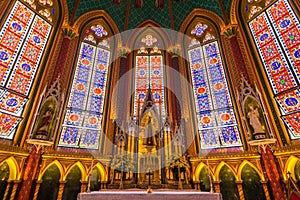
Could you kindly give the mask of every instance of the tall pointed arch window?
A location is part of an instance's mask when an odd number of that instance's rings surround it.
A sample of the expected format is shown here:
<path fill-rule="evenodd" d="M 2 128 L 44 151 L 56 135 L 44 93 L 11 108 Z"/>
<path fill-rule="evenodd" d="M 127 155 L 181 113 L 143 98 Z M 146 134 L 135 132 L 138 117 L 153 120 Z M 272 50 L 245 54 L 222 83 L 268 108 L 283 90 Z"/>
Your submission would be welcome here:
<path fill-rule="evenodd" d="M 300 138 L 300 65 L 300 24 L 294 10 L 288 0 L 282 0 L 274 1 L 270 0 L 262 1 L 258 3 L 248 0 L 242 5 L 245 9 L 245 16 L 247 21 L 256 46 L 263 64 L 276 99 L 280 107 L 282 115 L 282 118 L 289 130 L 291 138 L 294 139 Z"/>
<path fill-rule="evenodd" d="M 22 118 L 22 114 L 26 103 L 29 99 L 29 96 L 35 77 L 40 66 L 40 62 L 45 50 L 53 26 L 52 24 L 57 21 L 57 17 L 54 13 L 58 11 L 56 4 L 53 4 L 52 0 L 46 2 L 39 0 L 39 1 L 28 3 L 22 3 L 20 0 L 15 2 L 0 32 L 0 138 L 11 139 L 14 137 L 15 130 Z"/>
<path fill-rule="evenodd" d="M 190 69 L 193 86 L 193 90 L 195 103 L 198 128 L 202 149 L 239 146 L 242 145 L 232 103 L 225 72 L 218 41 L 214 33 L 214 30 L 205 23 L 198 22 L 191 31 L 192 38 L 190 43 L 188 52 L 190 65 Z"/>
<path fill-rule="evenodd" d="M 159 115 L 163 118 L 165 117 L 165 110 L 164 87 L 164 62 L 161 50 L 159 48 L 161 44 L 155 37 L 150 34 L 146 34 L 141 40 L 139 44 L 138 43 L 139 49 L 135 58 L 135 85 L 134 108 L 134 119 L 136 119 L 138 115 L 144 104 L 146 97 L 147 89 L 150 88 L 153 96 L 155 106 Z"/>
<path fill-rule="evenodd" d="M 108 34 L 101 24 L 95 24 L 88 29 L 84 38 L 80 45 L 79 53 L 75 72 L 69 97 L 63 124 L 59 145 L 60 146 L 95 149 L 98 149 L 101 131 L 105 97 L 107 80 L 108 69 L 110 62 L 110 56 L 109 43 L 107 39 L 104 39 Z"/>

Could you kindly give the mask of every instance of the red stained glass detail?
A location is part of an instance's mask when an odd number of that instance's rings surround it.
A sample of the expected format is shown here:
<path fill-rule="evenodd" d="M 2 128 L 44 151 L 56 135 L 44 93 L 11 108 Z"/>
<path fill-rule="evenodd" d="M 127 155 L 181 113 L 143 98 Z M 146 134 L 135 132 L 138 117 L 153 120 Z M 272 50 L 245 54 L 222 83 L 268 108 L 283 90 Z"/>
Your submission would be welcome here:
<path fill-rule="evenodd" d="M 280 19 L 287 13 L 287 9 L 283 1 L 280 1 L 276 3 L 271 7 L 270 12 L 270 13 L 276 22 L 279 18 Z"/>
<path fill-rule="evenodd" d="M 201 64 L 200 63 L 196 63 L 193 68 L 196 69 L 200 69 L 201 68 Z"/>
<path fill-rule="evenodd" d="M 220 114 L 222 115 L 220 116 L 222 121 L 226 122 L 230 120 L 231 118 L 230 114 L 226 113 L 222 113 L 224 114 Z"/>
<path fill-rule="evenodd" d="M 26 98 L 20 96 L 12 93 L 9 93 L 5 98 L 0 101 L 0 108 L 7 111 L 11 112 L 15 112 L 21 107 L 19 106 L 23 106 L 23 104 L 26 100 Z"/>
<path fill-rule="evenodd" d="M 284 118 L 287 123 L 289 127 L 293 132 L 295 135 L 296 136 L 300 136 L 300 113 L 296 113 L 286 116 L 284 116 Z"/>
<path fill-rule="evenodd" d="M 93 117 L 89 118 L 89 123 L 92 124 L 96 124 L 98 120 L 97 119 L 96 117 Z"/>
<path fill-rule="evenodd" d="M 30 44 L 28 44 L 25 50 L 24 57 L 29 60 L 35 62 L 38 60 L 38 57 L 40 50 L 38 49 L 34 46 Z"/>
<path fill-rule="evenodd" d="M 214 87 L 216 90 L 221 90 L 223 87 L 224 86 L 223 83 L 219 82 L 215 84 Z"/>
<path fill-rule="evenodd" d="M 79 120 L 79 116 L 76 114 L 71 114 L 70 117 L 70 121 L 71 121 L 75 122 Z"/>
<path fill-rule="evenodd" d="M 29 79 L 26 77 L 20 74 L 16 73 L 9 88 L 20 93 L 24 94 L 26 91 L 27 87 L 29 83 Z"/>
<path fill-rule="evenodd" d="M 10 63 L 14 53 L 11 51 L 7 49 L 3 48 L 0 46 L 0 65 L 2 65 L 6 67 L 8 67 L 9 63 Z M 1 45 L 1 41 L 0 44 Z"/>
<path fill-rule="evenodd" d="M 78 84 L 76 88 L 77 88 L 78 91 L 82 91 L 86 88 L 85 87 L 84 85 L 80 83 L 81 84 Z"/>
<path fill-rule="evenodd" d="M 6 32 L 4 35 L 2 40 L 1 41 L 1 45 L 2 45 L 11 50 L 14 51 L 17 46 L 18 46 L 20 39 L 21 38 L 9 32 Z"/>
<path fill-rule="evenodd" d="M 299 48 L 300 44 L 300 35 L 298 29 L 295 28 L 290 30 L 289 31 L 282 35 L 283 39 L 283 40 L 287 46 L 287 48 L 293 47 L 294 46 L 298 46 Z"/>
<path fill-rule="evenodd" d="M 211 118 L 207 116 L 205 116 L 201 119 L 202 123 L 206 124 L 210 124 L 211 120 Z"/>
<path fill-rule="evenodd" d="M 209 61 L 210 65 L 216 65 L 214 64 L 218 63 L 218 59 L 216 58 L 211 58 Z"/>
<path fill-rule="evenodd" d="M 104 70 L 105 68 L 103 64 L 99 64 L 98 67 L 99 70 Z"/>
<path fill-rule="evenodd" d="M 253 20 L 253 22 L 251 24 L 254 30 L 255 34 L 259 35 L 258 34 L 258 33 L 263 31 L 263 30 L 267 29 L 268 26 L 263 15 L 260 16 Z"/>
<path fill-rule="evenodd" d="M 29 9 L 23 5 L 20 5 L 20 3 L 14 14 L 14 18 L 15 17 L 24 23 L 27 23 L 29 21 L 30 17 L 32 14 L 33 13 L 29 12 Z"/>
<path fill-rule="evenodd" d="M 100 88 L 95 88 L 94 90 L 94 94 L 99 95 L 103 92 L 102 91 Z"/>
<path fill-rule="evenodd" d="M 197 92 L 200 94 L 204 94 L 206 91 L 207 90 L 203 87 L 201 87 L 197 89 Z"/>
<path fill-rule="evenodd" d="M 39 18 L 38 19 L 34 28 L 34 29 L 38 31 L 39 33 L 40 34 L 44 36 L 48 33 L 50 27 L 46 22 Z"/>
<path fill-rule="evenodd" d="M 17 117 L 6 114 L 0 112 L 0 133 L 4 135 L 7 135 L 5 134 L 9 133 L 10 129 L 19 121 L 19 118 Z"/>
<path fill-rule="evenodd" d="M 262 51 L 264 54 L 265 59 L 268 60 L 275 56 L 277 56 L 279 53 L 276 45 L 272 40 L 270 43 L 262 47 L 261 46 Z"/>
<path fill-rule="evenodd" d="M 82 59 L 81 63 L 85 66 L 88 66 L 90 64 L 89 60 L 85 59 Z"/>

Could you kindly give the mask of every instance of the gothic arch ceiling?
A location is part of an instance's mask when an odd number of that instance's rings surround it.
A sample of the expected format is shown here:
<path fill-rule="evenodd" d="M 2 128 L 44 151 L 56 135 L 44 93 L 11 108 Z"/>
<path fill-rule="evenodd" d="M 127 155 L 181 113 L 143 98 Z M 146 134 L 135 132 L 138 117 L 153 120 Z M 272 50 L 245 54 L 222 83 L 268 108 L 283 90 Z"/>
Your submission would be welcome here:
<path fill-rule="evenodd" d="M 134 0 L 130 0 L 130 12 L 128 24 L 128 29 L 133 29 L 146 20 L 152 20 L 159 24 L 164 28 L 171 28 L 170 15 L 168 0 L 164 0 L 164 8 L 156 8 L 155 4 L 155 0 L 143 0 L 143 8 L 134 8 Z M 126 11 L 126 5 L 128 0 L 121 0 L 121 5 L 114 5 L 112 0 L 81 0 L 77 11 L 75 19 L 76 19 L 81 15 L 89 11 L 94 10 L 104 10 L 111 16 L 118 26 L 120 32 L 124 31 L 124 27 Z M 173 0 L 173 8 L 172 10 L 174 18 L 174 29 L 179 30 L 180 25 L 189 13 L 195 8 L 201 8 L 209 10 L 214 12 L 222 17 L 221 11 L 217 0 L 186 0 L 182 2 Z M 73 11 L 76 0 L 67 0 L 68 7 L 70 14 Z M 230 8 L 231 0 L 223 0 L 223 3 L 226 10 L 228 17 Z"/>

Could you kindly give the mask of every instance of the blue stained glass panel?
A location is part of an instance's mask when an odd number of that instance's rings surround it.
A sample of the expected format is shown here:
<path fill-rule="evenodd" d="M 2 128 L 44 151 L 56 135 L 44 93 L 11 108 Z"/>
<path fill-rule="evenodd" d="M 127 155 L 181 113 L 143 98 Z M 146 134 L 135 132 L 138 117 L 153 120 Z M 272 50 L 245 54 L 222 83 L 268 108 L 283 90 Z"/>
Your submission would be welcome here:
<path fill-rule="evenodd" d="M 241 146 L 241 142 L 238 130 L 236 126 L 226 126 L 228 127 L 223 127 L 219 129 L 220 133 L 220 137 L 222 145 L 227 146 Z"/>
<path fill-rule="evenodd" d="M 93 130 L 85 129 L 83 133 L 81 138 L 80 145 L 81 148 L 96 149 L 100 148 L 99 147 L 100 130 Z"/>
<path fill-rule="evenodd" d="M 216 129 L 207 129 L 205 130 L 199 131 L 200 135 L 201 143 L 201 147 L 202 149 L 206 149 L 220 147 L 220 144 L 218 134 Z"/>
<path fill-rule="evenodd" d="M 60 146 L 77 147 L 78 147 L 79 143 L 80 136 L 82 129 L 80 129 L 76 127 L 63 127 L 62 130 L 61 136 L 59 144 Z"/>
<path fill-rule="evenodd" d="M 64 124 L 66 125 L 73 126 L 82 126 L 82 124 L 84 117 L 84 112 L 83 114 L 82 110 L 71 109 L 67 109 L 66 111 L 66 115 L 64 120 Z"/>

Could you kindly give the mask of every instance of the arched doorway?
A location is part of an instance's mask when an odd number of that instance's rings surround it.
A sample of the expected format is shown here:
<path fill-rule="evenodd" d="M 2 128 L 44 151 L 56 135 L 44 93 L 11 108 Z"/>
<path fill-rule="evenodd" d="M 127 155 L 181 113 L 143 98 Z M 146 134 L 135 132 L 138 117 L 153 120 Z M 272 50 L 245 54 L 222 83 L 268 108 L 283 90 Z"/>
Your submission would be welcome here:
<path fill-rule="evenodd" d="M 58 165 L 53 164 L 46 170 L 42 177 L 42 182 L 40 187 L 38 196 L 38 200 L 56 200 L 59 188 L 59 183 L 60 177 L 61 175 L 58 167 L 56 166 Z"/>
<path fill-rule="evenodd" d="M 235 176 L 231 170 L 227 165 L 225 165 L 221 168 L 219 177 L 221 182 L 220 184 L 220 188 L 223 199 L 224 200 L 239 200 L 239 195 L 236 183 L 235 184 L 236 179 Z"/>
<path fill-rule="evenodd" d="M 9 174 L 10 172 L 9 165 L 5 162 L 0 165 L 0 199 L 3 199 L 7 185 L 7 181 L 9 178 Z"/>
<path fill-rule="evenodd" d="M 94 167 L 90 176 L 90 191 L 98 191 L 102 188 L 100 186 L 101 182 L 100 184 L 101 178 L 100 173 L 97 167 Z"/>
<path fill-rule="evenodd" d="M 82 177 L 82 174 L 78 166 L 76 164 L 69 172 L 66 178 L 66 182 L 63 194 L 63 200 L 76 200 L 77 198 L 78 193 L 80 193 L 81 186 L 81 182 L 80 181 Z"/>
<path fill-rule="evenodd" d="M 201 191 L 210 191 L 210 178 L 209 171 L 207 167 L 203 167 L 201 171 L 200 170 L 200 175 L 199 179 L 200 181 L 200 187 Z"/>
<path fill-rule="evenodd" d="M 266 199 L 262 185 L 260 181 L 260 177 L 256 170 L 248 164 L 247 164 L 243 167 L 242 171 L 241 176 L 243 182 L 242 183 L 244 194 L 245 200 L 264 200 Z"/>

